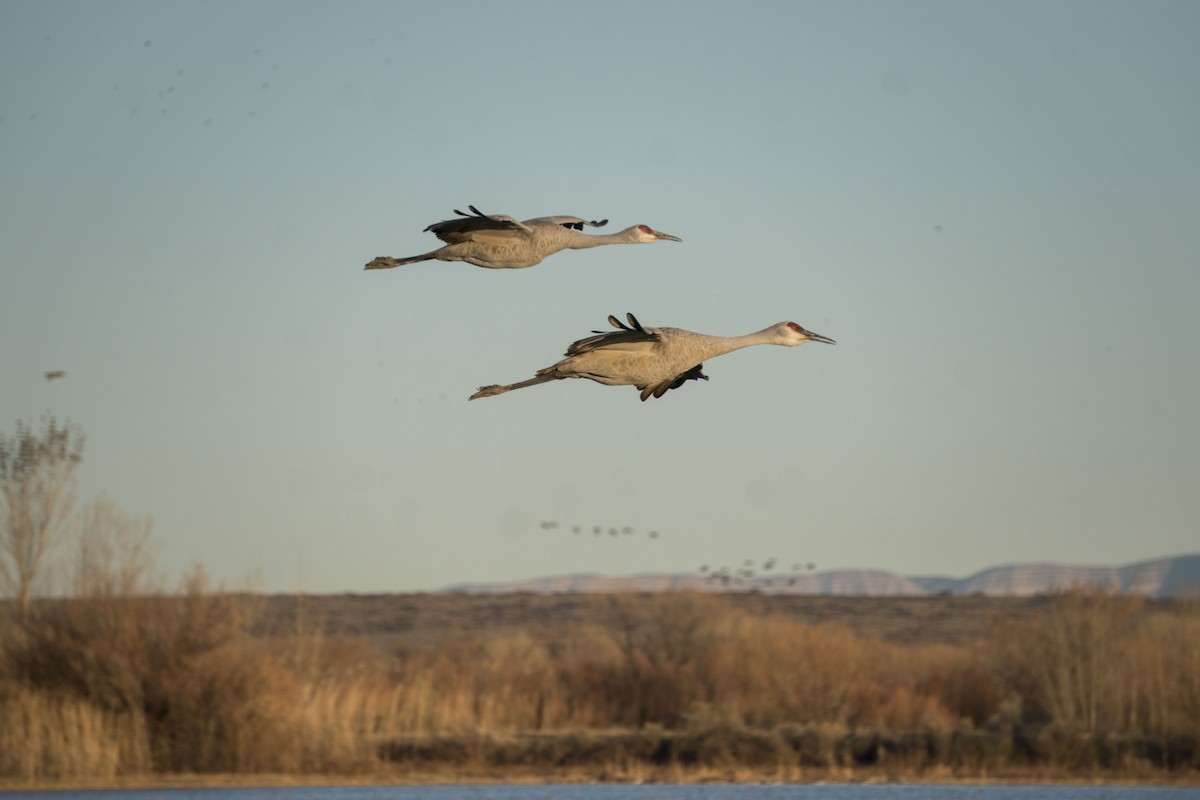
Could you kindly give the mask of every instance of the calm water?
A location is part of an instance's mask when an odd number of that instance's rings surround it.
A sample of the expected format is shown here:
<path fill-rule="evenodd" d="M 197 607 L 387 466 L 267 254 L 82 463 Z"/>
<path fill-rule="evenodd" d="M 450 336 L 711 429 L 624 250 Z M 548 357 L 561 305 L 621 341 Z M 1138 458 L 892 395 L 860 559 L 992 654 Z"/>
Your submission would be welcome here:
<path fill-rule="evenodd" d="M 636 786 L 610 785 L 566 786 L 312 787 L 237 789 L 176 789 L 34 792 L 0 792 L 2 800 L 227 800 L 1200 800 L 1200 788 L 1061 787 L 1029 786 L 843 785 L 820 786 L 808 785 L 656 785 Z"/>

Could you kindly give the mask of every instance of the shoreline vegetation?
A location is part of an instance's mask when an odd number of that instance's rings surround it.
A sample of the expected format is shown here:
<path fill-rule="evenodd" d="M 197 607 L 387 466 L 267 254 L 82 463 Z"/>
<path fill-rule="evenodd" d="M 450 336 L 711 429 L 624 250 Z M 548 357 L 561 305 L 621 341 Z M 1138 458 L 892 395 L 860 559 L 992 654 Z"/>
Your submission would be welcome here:
<path fill-rule="evenodd" d="M 613 761 L 569 765 L 513 763 L 424 763 L 414 766 L 398 763 L 359 773 L 206 772 L 136 773 L 107 776 L 42 778 L 29 780 L 11 776 L 0 777 L 0 791 L 59 790 L 240 788 L 303 786 L 420 786 L 622 784 L 626 785 L 747 784 L 775 785 L 798 784 L 997 785 L 1130 786 L 1171 786 L 1192 787 L 1200 785 L 1200 774 L 1195 769 L 1161 770 L 1140 763 L 1121 770 L 1095 766 L 1084 769 L 1067 769 L 1052 765 L 1005 765 L 993 770 L 956 768 L 941 763 L 923 766 L 901 760 L 882 764 L 808 765 L 787 762 L 758 766 L 742 764 L 722 766 L 685 765 L 681 763 L 655 764 L 626 754 Z M 490 742 L 483 747 L 497 755 L 513 745 Z M 621 737 L 631 732 L 610 732 L 606 735 Z"/>
<path fill-rule="evenodd" d="M 896 644 L 836 622 L 811 624 L 772 610 L 771 603 L 696 593 L 601 595 L 563 599 L 576 613 L 570 623 L 518 624 L 474 610 L 432 637 L 335 632 L 315 611 L 321 598 L 298 598 L 282 616 L 264 596 L 215 589 L 197 568 L 172 592 L 137 594 L 113 591 L 114 583 L 93 580 L 72 597 L 0 604 L 0 788 L 342 784 L 810 782 L 1200 784 L 1200 604 L 1076 590 L 1041 598 L 1018 615 L 996 613 L 969 642 Z M 412 605 L 415 597 L 398 595 L 378 601 Z"/>
<path fill-rule="evenodd" d="M 1117 775 L 1108 771 L 1074 774 L 1052 769 L 1008 769 L 998 774 L 960 775 L 941 769 L 915 771 L 888 767 L 767 769 L 737 768 L 687 768 L 676 765 L 669 768 L 600 771 L 572 768 L 529 769 L 516 766 L 460 769 L 426 767 L 417 771 L 393 769 L 364 774 L 222 773 L 186 773 L 122 775 L 105 779 L 62 779 L 30 781 L 8 778 L 0 779 L 0 792 L 180 789 L 210 789 L 345 786 L 555 786 L 608 784 L 633 786 L 650 785 L 858 785 L 975 786 L 979 785 L 1179 787 L 1192 788 L 1200 784 L 1200 777 L 1193 773 L 1156 773 L 1152 775 Z"/>

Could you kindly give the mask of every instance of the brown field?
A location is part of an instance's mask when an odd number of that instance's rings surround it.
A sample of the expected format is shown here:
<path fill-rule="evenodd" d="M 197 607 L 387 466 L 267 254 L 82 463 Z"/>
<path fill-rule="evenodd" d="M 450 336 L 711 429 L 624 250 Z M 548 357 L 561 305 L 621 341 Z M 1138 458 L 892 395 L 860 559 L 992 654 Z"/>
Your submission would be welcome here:
<path fill-rule="evenodd" d="M 91 589 L 72 599 L 37 601 L 24 618 L 14 603 L 0 611 L 0 786 L 128 786 L 313 782 L 746 781 L 882 780 L 1200 783 L 1200 605 L 1080 592 L 1028 598 L 953 597 L 899 598 L 781 596 L 760 594 L 488 595 L 246 595 L 213 590 L 198 570 L 173 593 L 127 596 Z"/>
<path fill-rule="evenodd" d="M 599 594 L 515 595 L 413 594 L 268 595 L 262 598 L 263 606 L 256 632 L 289 630 L 300 616 L 319 624 L 328 635 L 361 637 L 398 644 L 436 645 L 461 635 L 526 633 L 541 638 L 574 626 L 611 624 L 615 617 L 614 596 Z M 959 596 L 911 597 L 812 596 L 756 594 L 722 594 L 729 606 L 752 615 L 777 615 L 812 625 L 837 624 L 863 636 L 898 645 L 963 645 L 986 635 L 994 619 L 1023 619 L 1055 602 L 1054 596 L 1015 597 Z M 1177 601 L 1155 599 L 1150 605 L 1166 610 L 1181 607 Z"/>

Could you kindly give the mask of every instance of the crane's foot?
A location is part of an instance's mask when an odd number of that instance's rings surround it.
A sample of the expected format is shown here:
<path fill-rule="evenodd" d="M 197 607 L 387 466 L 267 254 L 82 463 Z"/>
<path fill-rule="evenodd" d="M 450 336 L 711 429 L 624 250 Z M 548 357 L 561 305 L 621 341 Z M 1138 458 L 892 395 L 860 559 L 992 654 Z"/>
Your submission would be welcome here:
<path fill-rule="evenodd" d="M 364 269 L 382 269 L 395 267 L 400 264 L 393 257 L 380 256 L 365 265 Z"/>
<path fill-rule="evenodd" d="M 481 387 L 476 392 L 467 399 L 472 400 L 480 398 L 493 396 L 507 392 L 509 390 L 507 386 L 495 385 Z"/>

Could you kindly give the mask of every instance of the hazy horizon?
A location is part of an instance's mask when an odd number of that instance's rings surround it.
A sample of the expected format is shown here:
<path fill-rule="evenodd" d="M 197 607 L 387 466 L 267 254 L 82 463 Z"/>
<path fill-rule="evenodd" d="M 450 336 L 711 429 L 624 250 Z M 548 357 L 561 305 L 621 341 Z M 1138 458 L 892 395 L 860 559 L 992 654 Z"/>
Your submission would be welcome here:
<path fill-rule="evenodd" d="M 1151 596 L 1190 597 L 1200 594 L 1200 551 L 1120 564 L 1073 564 L 1045 561 L 993 564 L 967 574 L 952 575 L 922 572 L 902 573 L 870 566 L 819 569 L 814 565 L 776 565 L 767 569 L 767 562 L 750 565 L 702 565 L 701 571 L 641 572 L 620 575 L 587 571 L 533 576 L 513 581 L 458 582 L 435 588 L 439 592 L 474 592 L 543 591 L 548 592 L 607 591 L 605 583 L 613 584 L 611 590 L 637 590 L 639 580 L 648 591 L 664 580 L 673 582 L 668 589 L 769 592 L 783 594 L 832 594 L 844 596 L 902 596 L 919 589 L 924 597 L 948 591 L 957 594 L 980 592 L 997 596 L 1026 595 L 1077 588 L 1083 585 L 1098 585 Z M 994 583 L 997 577 L 1007 574 L 1023 574 L 1024 584 L 1010 586 Z M 854 581 L 874 576 L 883 582 L 866 584 Z M 1097 583 L 1097 579 L 1119 579 L 1120 585 Z M 1170 563 L 1167 572 L 1159 574 L 1155 566 Z M 987 579 L 987 586 L 977 585 L 981 579 Z M 1097 573 L 1090 575 L 1072 575 L 1066 573 Z"/>

